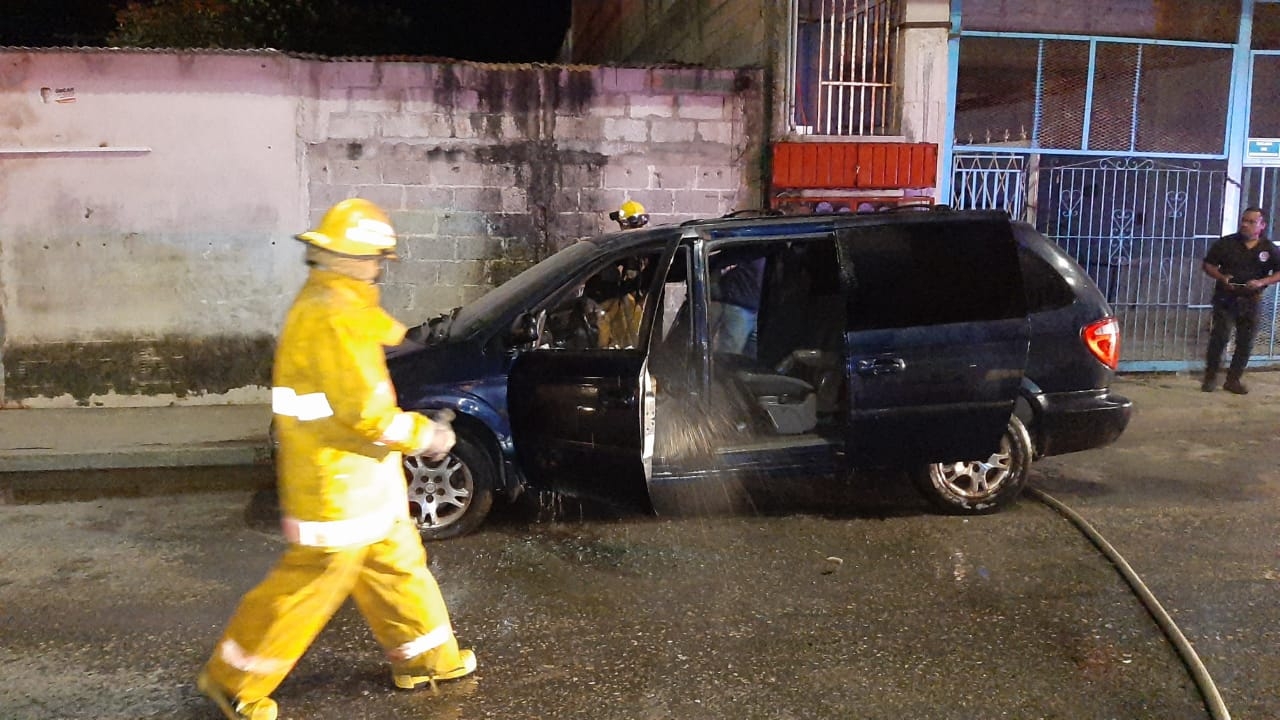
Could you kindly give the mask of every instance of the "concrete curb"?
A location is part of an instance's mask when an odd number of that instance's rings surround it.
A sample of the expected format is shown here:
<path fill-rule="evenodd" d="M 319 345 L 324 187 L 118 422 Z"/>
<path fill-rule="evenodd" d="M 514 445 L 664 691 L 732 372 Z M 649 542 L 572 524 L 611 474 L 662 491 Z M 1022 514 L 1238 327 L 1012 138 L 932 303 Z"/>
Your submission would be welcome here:
<path fill-rule="evenodd" d="M 186 447 L 141 448 L 80 452 L 34 452 L 27 454 L 20 450 L 11 452 L 0 460 L 0 472 L 37 472 L 100 469 L 129 469 L 138 468 L 260 465 L 270 463 L 270 451 L 268 445 L 264 443 L 228 444 L 215 447 Z"/>
<path fill-rule="evenodd" d="M 177 467 L 181 468 L 261 465 L 270 461 L 268 430 L 272 418 L 270 405 L 197 405 L 152 407 L 21 409 L 0 411 L 0 473 Z"/>

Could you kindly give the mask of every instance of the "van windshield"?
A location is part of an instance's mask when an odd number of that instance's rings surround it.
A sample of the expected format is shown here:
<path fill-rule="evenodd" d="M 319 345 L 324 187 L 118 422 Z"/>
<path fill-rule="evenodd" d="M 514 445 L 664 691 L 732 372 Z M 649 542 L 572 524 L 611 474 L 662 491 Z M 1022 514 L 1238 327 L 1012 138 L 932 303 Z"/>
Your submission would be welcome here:
<path fill-rule="evenodd" d="M 449 332 L 452 337 L 467 337 L 493 321 L 528 309 L 548 292 L 573 275 L 602 250 L 593 242 L 585 240 L 571 245 L 526 270 L 472 302 L 460 308 Z"/>

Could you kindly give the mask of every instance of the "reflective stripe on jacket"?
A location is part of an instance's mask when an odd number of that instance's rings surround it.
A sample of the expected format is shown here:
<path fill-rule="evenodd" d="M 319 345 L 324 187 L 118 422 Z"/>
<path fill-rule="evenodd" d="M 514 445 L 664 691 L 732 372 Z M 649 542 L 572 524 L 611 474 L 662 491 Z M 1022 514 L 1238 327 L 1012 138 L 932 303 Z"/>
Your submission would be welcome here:
<path fill-rule="evenodd" d="M 344 548 L 373 544 L 387 537 L 397 517 L 404 514 L 403 504 L 397 498 L 394 505 L 378 509 L 366 515 L 341 520 L 319 521 L 305 521 L 289 516 L 282 517 L 283 536 L 290 542 L 310 547 L 331 548 Z"/>
<path fill-rule="evenodd" d="M 286 317 L 275 356 L 272 397 L 279 443 L 277 472 L 286 533 L 292 526 L 294 543 L 324 547 L 339 547 L 376 542 L 387 536 L 393 520 L 407 513 L 406 491 L 400 453 L 417 451 L 428 444 L 433 430 L 427 417 L 399 409 L 385 364 L 384 347 L 401 342 L 406 329 L 380 307 L 377 286 L 314 267 Z"/>

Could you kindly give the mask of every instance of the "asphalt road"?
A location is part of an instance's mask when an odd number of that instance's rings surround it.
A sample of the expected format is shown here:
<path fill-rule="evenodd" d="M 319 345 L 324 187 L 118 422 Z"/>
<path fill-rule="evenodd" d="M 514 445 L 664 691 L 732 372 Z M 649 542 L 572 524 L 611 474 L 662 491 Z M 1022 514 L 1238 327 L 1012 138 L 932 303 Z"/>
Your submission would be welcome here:
<path fill-rule="evenodd" d="M 443 685 L 441 695 L 392 690 L 377 647 L 355 609 L 344 606 L 276 695 L 284 718 L 348 720 L 358 718 L 950 718 L 1177 719 L 1209 717 L 1179 657 L 1112 566 L 1064 518 L 1032 499 L 994 516 L 965 519 L 930 515 L 911 491 L 881 477 L 858 478 L 833 490 L 821 513 L 802 500 L 752 517 L 669 519 L 606 516 L 561 505 L 558 514 L 508 509 L 477 534 L 427 547 L 462 642 L 476 649 L 481 666 L 474 679 Z M 248 487 L 267 480 L 248 471 L 223 490 L 203 479 L 185 492 L 131 497 L 29 497 L 0 509 L 0 718 L 218 718 L 191 683 L 240 596 L 265 574 L 282 546 Z M 1274 444 L 1280 381 L 1247 397 L 1199 393 L 1193 379 L 1168 377 L 1133 381 L 1129 390 L 1139 408 L 1129 432 L 1113 447 L 1038 462 L 1033 483 L 1083 513 L 1129 561 L 1194 644 L 1236 720 L 1280 718 L 1280 651 L 1276 594 L 1280 571 L 1274 527 L 1280 504 L 1280 453 Z M 124 481 L 143 488 L 174 485 L 141 480 Z M 781 487 L 776 497 L 802 497 Z"/>
<path fill-rule="evenodd" d="M 1166 375 L 1131 379 L 1125 390 L 1135 401 L 1136 413 L 1128 432 L 1113 447 L 1048 459 L 1037 464 L 1037 485 L 1081 513 L 1126 557 L 1194 645 L 1235 720 L 1280 718 L 1280 541 L 1277 534 L 1280 503 L 1280 372 L 1254 372 L 1244 378 L 1253 391 L 1247 396 L 1200 392 L 1196 378 Z"/>

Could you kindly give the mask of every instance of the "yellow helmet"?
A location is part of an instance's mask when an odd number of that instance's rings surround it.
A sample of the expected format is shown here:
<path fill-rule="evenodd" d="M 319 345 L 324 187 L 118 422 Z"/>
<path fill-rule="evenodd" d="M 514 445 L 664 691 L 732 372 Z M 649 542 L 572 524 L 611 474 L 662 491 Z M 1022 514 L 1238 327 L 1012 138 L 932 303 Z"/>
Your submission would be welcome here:
<path fill-rule="evenodd" d="M 642 204 L 633 200 L 628 200 L 622 204 L 619 210 L 610 213 L 609 218 L 619 223 L 620 227 L 624 229 L 640 228 L 647 224 L 649 219 L 647 212 Z"/>
<path fill-rule="evenodd" d="M 340 254 L 355 257 L 370 257 L 377 256 L 395 258 L 397 237 L 386 213 L 374 203 L 361 198 L 351 198 L 337 203 L 326 212 L 318 227 L 296 236 L 300 240 L 314 246 Z"/>

